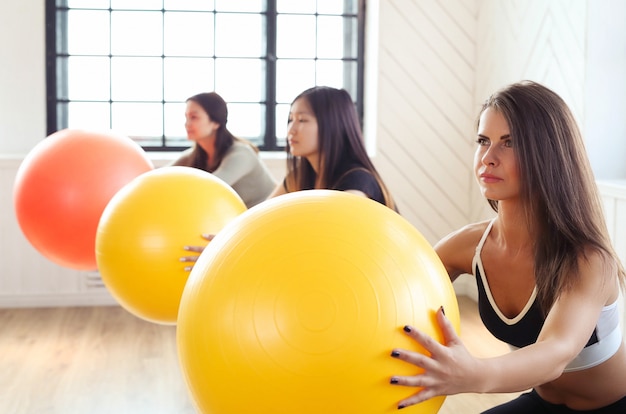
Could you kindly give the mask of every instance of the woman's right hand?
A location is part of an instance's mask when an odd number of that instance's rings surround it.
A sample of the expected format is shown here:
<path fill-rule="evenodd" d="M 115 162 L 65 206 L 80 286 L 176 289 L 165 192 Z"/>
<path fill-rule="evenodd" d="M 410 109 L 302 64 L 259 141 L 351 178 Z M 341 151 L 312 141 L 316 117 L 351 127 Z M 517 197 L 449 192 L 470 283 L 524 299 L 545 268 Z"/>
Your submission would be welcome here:
<path fill-rule="evenodd" d="M 179 261 L 187 263 L 192 263 L 189 265 L 184 267 L 184 271 L 189 272 L 191 271 L 200 254 L 205 250 L 205 246 L 198 246 L 186 245 L 182 247 L 185 251 L 197 253 L 198 254 L 193 255 L 180 257 Z M 203 238 L 209 242 L 216 236 L 212 234 L 201 234 L 202 238 Z"/>
<path fill-rule="evenodd" d="M 443 345 L 425 333 L 409 326 L 404 326 L 404 331 L 427 351 L 426 353 L 411 351 L 404 349 L 393 349 L 391 356 L 412 364 L 422 369 L 423 373 L 411 376 L 392 376 L 390 383 L 410 387 L 420 387 L 419 391 L 398 404 L 398 409 L 407 407 L 437 396 L 450 395 L 467 392 L 476 392 L 476 385 L 485 371 L 480 369 L 480 361 L 471 355 L 466 348 L 450 322 L 445 316 L 443 306 L 437 311 L 436 318 L 443 335 Z"/>

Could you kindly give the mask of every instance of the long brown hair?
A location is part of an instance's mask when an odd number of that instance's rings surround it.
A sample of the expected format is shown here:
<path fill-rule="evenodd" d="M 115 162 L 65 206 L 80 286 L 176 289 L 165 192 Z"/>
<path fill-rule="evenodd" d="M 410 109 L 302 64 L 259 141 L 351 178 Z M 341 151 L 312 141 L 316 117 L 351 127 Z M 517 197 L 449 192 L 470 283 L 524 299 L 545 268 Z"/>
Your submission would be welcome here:
<path fill-rule="evenodd" d="M 210 119 L 220 125 L 216 132 L 215 145 L 215 152 L 209 172 L 213 172 L 221 163 L 229 148 L 237 141 L 244 142 L 252 147 L 258 154 L 258 148 L 249 142 L 233 135 L 227 128 L 228 112 L 227 104 L 221 96 L 215 92 L 205 92 L 193 96 L 187 99 L 187 102 L 191 101 L 196 103 L 201 106 L 208 115 Z M 192 167 L 206 170 L 208 155 L 204 149 L 199 145 L 195 144 L 191 157 L 192 159 Z"/>
<path fill-rule="evenodd" d="M 481 113 L 488 108 L 493 108 L 506 118 L 515 147 L 515 153 L 521 178 L 521 193 L 531 233 L 535 235 L 534 248 L 534 269 L 539 301 L 544 312 L 548 311 L 561 292 L 566 290 L 579 280 L 578 260 L 591 250 L 601 253 L 606 258 L 606 263 L 615 262 L 619 280 L 623 287 L 626 275 L 610 241 L 595 180 L 578 126 L 568 106 L 558 95 L 546 87 L 531 81 L 523 81 L 508 86 L 496 92 L 484 103 Z M 488 200 L 492 208 L 497 212 L 499 203 L 495 200 Z"/>
<path fill-rule="evenodd" d="M 346 90 L 333 88 L 325 86 L 317 86 L 304 91 L 295 98 L 292 103 L 299 99 L 303 99 L 307 101 L 317 121 L 318 126 L 319 172 L 319 177 L 307 159 L 303 157 L 295 157 L 291 155 L 289 144 L 287 144 L 287 191 L 296 191 L 313 188 L 317 179 L 319 179 L 320 187 L 330 189 L 336 184 L 345 172 L 345 167 L 349 165 L 355 165 L 366 170 L 374 176 L 382 191 L 386 205 L 392 209 L 396 209 L 394 201 L 368 155 L 365 147 L 358 115 L 354 103 Z"/>

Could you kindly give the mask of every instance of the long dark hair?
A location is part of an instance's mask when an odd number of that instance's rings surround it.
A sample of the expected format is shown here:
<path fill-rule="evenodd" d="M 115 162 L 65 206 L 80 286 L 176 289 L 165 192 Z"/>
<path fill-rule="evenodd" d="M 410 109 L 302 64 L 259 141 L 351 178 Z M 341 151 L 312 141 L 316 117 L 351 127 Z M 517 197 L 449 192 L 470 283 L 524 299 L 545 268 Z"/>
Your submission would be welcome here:
<path fill-rule="evenodd" d="M 515 147 L 515 154 L 521 178 L 521 197 L 526 213 L 526 222 L 532 227 L 528 230 L 535 235 L 534 256 L 535 275 L 539 301 L 544 312 L 548 311 L 561 292 L 567 290 L 579 279 L 578 260 L 591 250 L 601 253 L 608 262 L 614 260 L 617 265 L 618 278 L 623 285 L 626 276 L 618 258 L 611 245 L 594 177 L 577 123 L 566 103 L 555 93 L 546 87 L 531 81 L 523 81 L 508 86 L 496 92 L 484 103 L 481 113 L 488 108 L 493 108 L 506 118 Z M 488 200 L 491 207 L 497 212 L 499 203 L 495 200 Z"/>
<path fill-rule="evenodd" d="M 385 204 L 389 207 L 395 209 L 395 204 L 366 151 L 358 115 L 354 103 L 346 90 L 333 88 L 325 86 L 317 86 L 304 91 L 295 98 L 292 103 L 299 99 L 303 99 L 307 101 L 317 121 L 318 128 L 319 176 L 305 157 L 295 157 L 291 155 L 289 144 L 287 144 L 287 191 L 295 191 L 314 188 L 317 179 L 319 179 L 320 187 L 330 189 L 334 186 L 345 172 L 346 166 L 353 165 L 366 169 L 374 176 L 382 191 L 385 199 Z"/>
<path fill-rule="evenodd" d="M 209 172 L 213 172 L 221 163 L 229 148 L 237 141 L 245 142 L 258 152 L 258 148 L 249 142 L 234 136 L 227 128 L 228 112 L 227 104 L 221 96 L 214 92 L 205 92 L 193 96 L 187 99 L 187 102 L 191 101 L 199 104 L 212 120 L 220 125 L 216 132 L 215 145 L 215 153 L 210 165 Z M 199 145 L 195 145 L 192 154 L 192 167 L 198 168 L 206 170 L 208 156 L 205 150 Z"/>

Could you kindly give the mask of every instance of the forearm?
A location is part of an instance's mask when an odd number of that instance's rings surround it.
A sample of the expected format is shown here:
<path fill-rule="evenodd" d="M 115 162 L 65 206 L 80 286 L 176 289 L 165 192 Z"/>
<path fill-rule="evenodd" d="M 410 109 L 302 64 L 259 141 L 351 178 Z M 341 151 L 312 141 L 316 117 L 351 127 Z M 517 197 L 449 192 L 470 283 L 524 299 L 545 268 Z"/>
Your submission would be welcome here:
<path fill-rule="evenodd" d="M 479 360 L 479 373 L 476 379 L 476 389 L 470 392 L 487 393 L 503 393 L 523 391 L 551 381 L 559 377 L 571 358 L 566 349 L 557 349 L 558 345 L 539 342 L 501 356 Z"/>

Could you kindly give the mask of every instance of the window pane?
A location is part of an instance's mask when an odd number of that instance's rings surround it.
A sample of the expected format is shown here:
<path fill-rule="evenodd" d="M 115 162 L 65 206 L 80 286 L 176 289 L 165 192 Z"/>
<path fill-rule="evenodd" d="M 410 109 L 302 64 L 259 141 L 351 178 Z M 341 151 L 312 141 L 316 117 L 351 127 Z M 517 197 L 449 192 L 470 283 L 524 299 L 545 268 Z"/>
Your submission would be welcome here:
<path fill-rule="evenodd" d="M 277 60 L 276 66 L 277 70 L 276 93 L 276 98 L 278 103 L 291 103 L 294 98 L 300 93 L 306 89 L 315 86 L 315 61 L 311 60 Z"/>
<path fill-rule="evenodd" d="M 168 140 L 177 141 L 176 145 L 185 146 L 191 145 L 187 141 L 187 137 L 185 127 L 185 117 L 186 103 L 166 103 L 164 106 L 164 124 L 165 134 L 168 138 Z"/>
<path fill-rule="evenodd" d="M 163 84 L 165 100 L 170 101 L 184 101 L 191 96 L 201 92 L 206 92 L 214 90 L 214 62 L 212 58 L 165 58 L 164 65 L 164 84 Z"/>
<path fill-rule="evenodd" d="M 292 57 L 311 58 L 315 57 L 316 33 L 316 25 L 315 16 L 278 15 L 277 18 L 277 57 Z"/>
<path fill-rule="evenodd" d="M 316 11 L 316 0 L 277 0 L 277 12 L 282 13 L 305 13 L 314 14 Z"/>
<path fill-rule="evenodd" d="M 316 62 L 316 85 L 323 85 L 338 88 L 342 88 L 344 84 L 343 62 L 339 60 L 325 60 Z"/>
<path fill-rule="evenodd" d="M 70 54 L 92 54 L 108 55 L 109 51 L 109 11 L 81 11 L 69 10 L 68 16 L 67 52 Z"/>
<path fill-rule="evenodd" d="M 110 127 L 110 108 L 109 103 L 81 102 L 70 102 L 67 106 L 68 122 L 67 127 L 74 129 L 103 130 L 108 130 Z"/>
<path fill-rule="evenodd" d="M 161 10 L 162 6 L 162 0 L 111 0 L 111 9 L 144 10 Z"/>
<path fill-rule="evenodd" d="M 347 90 L 355 100 L 358 95 L 357 93 L 358 89 L 358 65 L 356 61 L 350 61 L 346 62 L 342 62 L 343 68 L 343 76 L 342 87 Z M 328 72 L 324 69 L 323 69 L 319 67 L 323 74 Z M 317 63 L 323 63 L 322 61 Z"/>
<path fill-rule="evenodd" d="M 340 58 L 344 57 L 344 46 L 342 41 L 344 34 L 344 19 L 341 17 L 329 17 L 319 16 L 317 24 L 317 56 L 325 58 Z"/>
<path fill-rule="evenodd" d="M 148 56 L 162 56 L 162 39 L 163 25 L 161 12 L 117 12 L 113 11 L 111 19 L 112 54 L 119 54 Z"/>
<path fill-rule="evenodd" d="M 162 100 L 162 90 L 163 86 L 162 71 L 161 67 L 162 63 L 162 59 L 158 58 L 140 58 L 112 57 L 112 100 Z"/>
<path fill-rule="evenodd" d="M 265 37 L 263 31 L 263 19 L 261 15 L 224 13 L 216 15 L 216 37 L 218 40 L 216 47 L 216 55 L 230 57 L 259 57 L 264 54 L 264 49 L 262 45 L 265 43 Z"/>
<path fill-rule="evenodd" d="M 264 0 L 216 0 L 216 10 L 219 11 L 244 12 L 260 12 L 265 11 L 264 6 Z"/>
<path fill-rule="evenodd" d="M 109 101 L 110 83 L 109 57 L 68 57 L 68 98 L 71 100 L 96 100 Z"/>
<path fill-rule="evenodd" d="M 212 11 L 214 8 L 214 4 L 213 0 L 164 0 L 164 6 L 165 10 L 179 10 L 202 11 Z"/>
<path fill-rule="evenodd" d="M 276 107 L 276 118 L 275 122 L 276 130 L 276 136 L 277 142 L 279 146 L 285 146 L 286 142 L 287 132 L 287 126 L 290 108 L 291 104 L 277 104 Z M 292 100 L 298 95 L 293 95 Z"/>
<path fill-rule="evenodd" d="M 162 130 L 163 122 L 162 106 L 161 103 L 118 103 L 114 102 L 112 105 L 112 129 L 131 137 L 161 137 L 163 134 Z"/>
<path fill-rule="evenodd" d="M 358 0 L 317 0 L 317 12 L 321 14 L 357 14 L 358 10 Z"/>
<path fill-rule="evenodd" d="M 227 125 L 229 130 L 236 136 L 250 140 L 258 144 L 264 132 L 265 126 L 263 121 L 265 116 L 264 106 L 260 104 L 252 104 L 230 103 L 228 106 L 228 118 Z"/>
<path fill-rule="evenodd" d="M 213 13 L 167 12 L 164 18 L 164 31 L 165 35 L 164 42 L 164 54 L 172 56 L 213 56 L 214 36 L 213 38 L 214 28 Z"/>
<path fill-rule="evenodd" d="M 216 59 L 216 75 L 215 88 L 218 93 L 227 101 L 260 102 L 264 89 L 265 80 L 264 75 L 264 65 L 260 59 Z"/>
<path fill-rule="evenodd" d="M 109 9 L 109 0 L 67 0 L 67 7 L 72 8 L 82 8 L 103 9 Z M 57 0 L 57 5 L 60 6 L 65 5 L 65 0 Z"/>
<path fill-rule="evenodd" d="M 70 81 L 67 76 L 63 76 L 63 78 L 55 84 L 56 88 L 56 100 L 68 100 L 68 87 L 67 85 Z M 56 64 L 56 70 L 57 74 L 61 74 L 66 75 L 68 71 L 68 62 L 69 58 L 65 57 L 57 57 Z"/>

